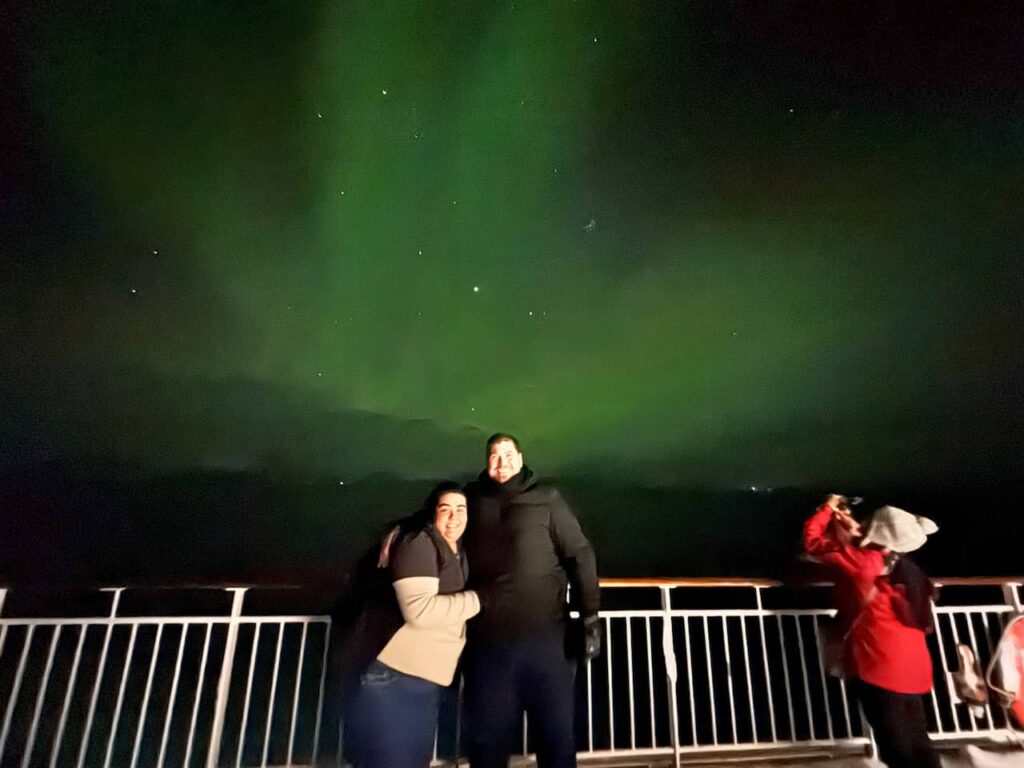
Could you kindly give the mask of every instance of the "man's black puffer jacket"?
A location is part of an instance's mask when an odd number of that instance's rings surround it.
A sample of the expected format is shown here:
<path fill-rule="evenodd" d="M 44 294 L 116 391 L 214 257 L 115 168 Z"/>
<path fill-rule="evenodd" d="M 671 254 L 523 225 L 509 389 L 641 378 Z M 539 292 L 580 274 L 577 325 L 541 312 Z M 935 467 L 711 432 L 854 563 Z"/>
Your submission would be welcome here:
<path fill-rule="evenodd" d="M 598 614 L 599 590 L 595 555 L 574 514 L 555 488 L 538 483 L 526 466 L 505 484 L 498 484 L 484 473 L 466 488 L 469 504 L 469 522 L 466 537 L 466 550 L 470 565 L 469 588 L 478 588 L 483 606 L 481 614 L 470 622 L 470 630 L 493 642 L 512 641 L 565 625 L 567 620 L 566 585 L 572 583 L 573 603 L 584 618 Z"/>

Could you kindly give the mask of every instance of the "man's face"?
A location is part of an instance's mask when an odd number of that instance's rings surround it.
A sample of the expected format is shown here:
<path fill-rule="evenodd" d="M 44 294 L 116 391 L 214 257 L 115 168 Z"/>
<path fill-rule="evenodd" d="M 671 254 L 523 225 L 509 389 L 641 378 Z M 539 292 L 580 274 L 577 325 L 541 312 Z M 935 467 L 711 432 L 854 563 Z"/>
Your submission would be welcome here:
<path fill-rule="evenodd" d="M 499 483 L 503 484 L 520 472 L 523 466 L 523 457 L 511 440 L 501 440 L 491 446 L 488 461 L 487 471 L 490 478 Z"/>

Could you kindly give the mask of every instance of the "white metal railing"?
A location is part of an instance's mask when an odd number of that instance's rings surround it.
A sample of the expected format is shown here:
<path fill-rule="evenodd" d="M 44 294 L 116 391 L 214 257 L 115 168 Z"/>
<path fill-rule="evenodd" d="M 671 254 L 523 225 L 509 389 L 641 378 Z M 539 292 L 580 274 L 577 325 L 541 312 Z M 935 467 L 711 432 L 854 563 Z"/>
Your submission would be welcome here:
<path fill-rule="evenodd" d="M 169 766 L 313 765 L 316 761 L 330 620 L 322 616 L 246 615 L 242 609 L 247 588 L 229 588 L 230 610 L 222 615 L 182 616 L 119 615 L 124 589 L 110 589 L 110 610 L 106 616 L 81 618 L 0 618 L 0 766 L 59 768 Z M 1 611 L 7 590 L 0 590 Z"/>
<path fill-rule="evenodd" d="M 817 749 L 825 753 L 864 752 L 872 748 L 870 733 L 842 680 L 827 676 L 821 658 L 821 621 L 835 615 L 831 608 L 780 605 L 778 599 L 766 608 L 766 596 L 786 592 L 777 581 L 732 579 L 602 580 L 602 587 L 658 590 L 658 608 L 601 611 L 606 639 L 604 654 L 586 667 L 584 676 L 586 747 L 581 756 L 607 758 L 618 754 L 673 755 L 677 764 L 692 753 L 745 754 Z M 990 701 L 979 716 L 957 701 L 950 678 L 957 665 L 955 645 L 962 642 L 972 647 L 984 670 L 1008 618 L 1021 612 L 1020 579 L 936 579 L 938 585 L 966 592 L 963 604 L 946 604 L 941 596 L 935 615 L 937 631 L 930 639 L 936 683 L 929 702 L 930 729 L 934 740 L 1019 741 L 1005 712 Z M 686 591 L 712 586 L 746 590 L 750 597 L 748 606 L 726 608 L 684 607 Z"/>
<path fill-rule="evenodd" d="M 122 589 L 111 590 L 109 615 L 85 618 L 3 618 L 5 591 L 0 592 L 0 768 L 81 768 L 314 765 L 318 758 L 330 624 L 328 616 L 244 614 L 245 588 L 230 588 L 230 610 L 214 616 L 121 616 Z M 842 681 L 826 675 L 820 658 L 821 621 L 834 613 L 826 606 L 806 605 L 806 591 L 793 591 L 767 580 L 678 579 L 602 580 L 606 598 L 633 595 L 638 606 L 601 611 L 605 634 L 604 653 L 579 674 L 577 729 L 581 760 L 656 757 L 676 761 L 713 754 L 724 760 L 754 752 L 773 754 L 814 750 L 826 755 L 869 751 L 871 738 Z M 941 599 L 935 614 L 938 631 L 931 641 L 936 674 L 928 712 L 934 740 L 1011 741 L 1014 733 L 1004 711 L 990 703 L 976 716 L 953 696 L 949 673 L 956 662 L 955 644 L 966 643 L 986 665 L 1006 619 L 1022 611 L 1020 580 L 1010 579 L 938 580 L 967 594 L 957 602 Z M 463 727 L 459 702 L 441 722 L 435 764 L 455 763 Z M 716 608 L 693 604 L 709 588 L 729 588 Z M 528 721 L 524 717 L 521 752 L 532 752 Z M 338 764 L 333 744 L 322 763 Z"/>

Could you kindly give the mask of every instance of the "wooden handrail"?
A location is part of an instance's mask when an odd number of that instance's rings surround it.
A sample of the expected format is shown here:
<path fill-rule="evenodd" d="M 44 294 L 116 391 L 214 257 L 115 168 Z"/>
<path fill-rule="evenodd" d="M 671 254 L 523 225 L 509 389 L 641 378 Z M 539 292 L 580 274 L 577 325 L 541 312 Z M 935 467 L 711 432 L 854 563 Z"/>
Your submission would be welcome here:
<path fill-rule="evenodd" d="M 721 577 L 643 577 L 639 578 L 613 577 L 600 579 L 600 587 L 605 588 L 694 587 L 699 588 L 740 587 L 778 587 L 786 585 L 782 581 L 763 578 Z M 1012 577 L 936 577 L 931 580 L 939 586 L 999 586 L 1012 585 L 1019 586 L 1024 584 L 1024 577 L 1014 576 Z M 810 583 L 802 582 L 793 586 L 828 586 L 832 583 L 828 581 L 818 581 Z"/>
<path fill-rule="evenodd" d="M 999 586 L 1010 585 L 1021 586 L 1024 582 L 1024 577 L 1018 576 L 1012 577 L 937 577 L 932 579 L 933 583 L 943 586 Z"/>
<path fill-rule="evenodd" d="M 600 578 L 600 584 L 601 588 L 630 588 L 653 587 L 701 587 L 705 588 L 720 587 L 775 587 L 782 586 L 782 582 L 777 580 L 758 578 L 722 577 L 643 577 L 641 578 Z"/>

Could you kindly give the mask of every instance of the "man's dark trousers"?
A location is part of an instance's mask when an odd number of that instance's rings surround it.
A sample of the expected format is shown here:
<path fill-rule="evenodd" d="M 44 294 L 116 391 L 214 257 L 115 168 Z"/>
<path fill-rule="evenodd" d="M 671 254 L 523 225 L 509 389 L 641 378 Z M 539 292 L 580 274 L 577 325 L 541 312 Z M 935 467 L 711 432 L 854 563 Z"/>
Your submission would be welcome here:
<path fill-rule="evenodd" d="M 576 768 L 576 752 L 574 725 L 576 660 L 567 658 L 563 627 L 500 644 L 478 638 L 471 641 L 465 660 L 466 693 L 469 712 L 469 757 L 472 768 L 507 768 L 509 756 L 514 751 L 518 753 L 521 743 L 522 711 L 527 711 L 531 741 L 535 744 L 538 768 Z"/>

